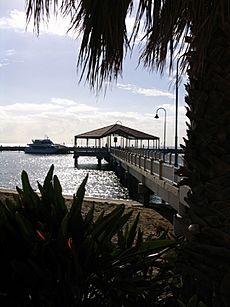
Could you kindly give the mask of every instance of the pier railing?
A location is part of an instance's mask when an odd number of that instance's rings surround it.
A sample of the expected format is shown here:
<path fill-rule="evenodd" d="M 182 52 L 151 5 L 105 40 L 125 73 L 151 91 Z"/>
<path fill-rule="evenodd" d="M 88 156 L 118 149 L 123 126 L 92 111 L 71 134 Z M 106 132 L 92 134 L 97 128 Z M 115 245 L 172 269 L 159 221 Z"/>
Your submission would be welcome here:
<path fill-rule="evenodd" d="M 93 156 L 105 158 L 105 157 L 109 156 L 109 152 L 107 147 L 74 147 L 74 155 L 77 156 Z"/>
<path fill-rule="evenodd" d="M 117 163 L 121 163 L 123 169 L 128 172 L 132 174 L 135 178 L 149 189 L 159 196 L 165 201 L 181 215 L 183 216 L 188 206 L 185 199 L 189 190 L 189 186 L 181 186 L 177 184 L 182 178 L 177 175 L 175 170 L 179 169 L 173 165 L 163 161 L 162 159 L 157 160 L 157 159 L 151 157 L 145 156 L 128 151 L 120 149 L 113 148 L 109 150 L 112 158 L 113 157 Z"/>
<path fill-rule="evenodd" d="M 118 150 L 116 149 L 124 150 L 128 152 L 142 156 L 149 158 L 152 158 L 156 160 L 163 160 L 164 157 L 165 159 L 165 163 L 172 164 L 172 166 L 175 162 L 175 155 L 173 149 L 172 151 L 170 150 L 166 151 L 165 158 L 163 152 L 162 150 L 151 149 L 141 148 L 128 147 L 130 148 L 120 149 L 122 148 L 110 148 Z M 184 163 L 183 158 L 181 154 L 178 157 L 178 163 L 181 167 Z"/>
<path fill-rule="evenodd" d="M 139 150 L 139 154 L 134 151 L 130 151 L 113 148 L 111 148 L 110 151 L 111 154 L 147 172 L 151 174 L 159 177 L 159 179 L 163 179 L 169 181 L 173 183 L 177 183 L 178 181 L 178 177 L 175 173 L 178 168 L 176 168 L 172 163 L 172 159 L 166 159 L 165 163 L 161 158 L 161 157 L 160 153 L 159 153 L 147 151 L 145 152 L 149 154 L 143 156 Z"/>

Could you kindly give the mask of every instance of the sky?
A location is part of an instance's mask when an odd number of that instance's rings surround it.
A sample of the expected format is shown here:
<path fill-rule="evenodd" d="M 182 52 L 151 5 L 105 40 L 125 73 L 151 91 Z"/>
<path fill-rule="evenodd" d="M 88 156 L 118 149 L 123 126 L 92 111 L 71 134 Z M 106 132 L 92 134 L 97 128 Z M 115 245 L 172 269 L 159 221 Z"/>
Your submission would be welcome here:
<path fill-rule="evenodd" d="M 40 138 L 47 136 L 57 143 L 73 144 L 74 135 L 117 123 L 160 137 L 162 146 L 163 142 L 164 110 L 159 110 L 159 119 L 154 118 L 157 108 L 162 107 L 166 109 L 166 146 L 174 146 L 175 134 L 175 73 L 170 76 L 165 72 L 163 76 L 155 72 L 150 72 L 138 64 L 138 56 L 136 49 L 131 57 L 127 56 L 123 65 L 123 75 L 112 86 L 108 86 L 106 93 L 102 92 L 97 94 L 91 90 L 88 84 L 83 81 L 79 84 L 80 73 L 76 70 L 76 64 L 80 42 L 71 32 L 67 34 L 68 20 L 60 17 L 56 19 L 52 15 L 48 26 L 41 27 L 40 35 L 38 36 L 34 33 L 32 23 L 26 29 L 25 14 L 25 0 L 0 0 L 0 144 L 8 143 L 21 144 L 31 143 L 31 139 Z M 182 80 L 179 91 L 178 136 L 178 142 L 183 144 L 183 139 L 186 135 L 186 123 L 184 96 L 185 96 L 184 84 L 187 80 Z M 130 29 L 133 21 L 131 17 L 127 21 L 127 28 Z"/>

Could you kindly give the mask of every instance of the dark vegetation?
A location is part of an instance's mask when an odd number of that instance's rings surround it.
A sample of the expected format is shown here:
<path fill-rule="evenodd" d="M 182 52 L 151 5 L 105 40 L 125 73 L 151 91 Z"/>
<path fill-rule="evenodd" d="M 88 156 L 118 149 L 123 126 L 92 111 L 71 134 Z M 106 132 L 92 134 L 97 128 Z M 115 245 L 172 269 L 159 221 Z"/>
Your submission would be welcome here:
<path fill-rule="evenodd" d="M 99 217 L 94 218 L 94 206 L 83 216 L 82 212 L 83 201 L 87 176 L 84 180 L 73 197 L 72 206 L 68 209 L 63 198 L 61 185 L 56 175 L 52 176 L 54 168 L 52 165 L 42 186 L 39 182 L 40 197 L 35 193 L 31 186 L 26 172 L 22 171 L 22 189 L 17 187 L 18 197 L 13 201 L 8 199 L 0 204 L 0 273 L 0 306 L 7 306 L 133 306 L 176 306 L 176 299 L 180 283 L 179 277 L 175 271 L 176 250 L 178 245 L 178 241 L 167 239 L 167 233 L 163 231 L 157 239 L 150 238 L 144 239 L 143 234 L 138 227 L 138 214 L 133 223 L 129 223 L 132 212 L 124 213 L 124 205 L 118 206 L 110 213 L 106 215 L 102 212 Z"/>

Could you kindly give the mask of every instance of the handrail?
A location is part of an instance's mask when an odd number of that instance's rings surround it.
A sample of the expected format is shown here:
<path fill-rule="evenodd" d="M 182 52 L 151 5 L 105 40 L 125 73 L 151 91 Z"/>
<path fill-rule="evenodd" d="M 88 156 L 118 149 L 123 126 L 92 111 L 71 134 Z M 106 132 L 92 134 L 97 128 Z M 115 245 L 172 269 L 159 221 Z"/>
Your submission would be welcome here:
<path fill-rule="evenodd" d="M 169 181 L 173 183 L 177 183 L 178 181 L 178 176 L 174 172 L 178 169 L 172 164 L 170 164 L 165 162 L 160 158 L 155 157 L 157 156 L 150 156 L 142 155 L 135 153 L 131 151 L 124 150 L 112 148 L 110 151 L 111 154 L 147 172 L 151 174 L 159 177 L 159 179 L 163 179 Z M 170 162 L 172 162 L 172 159 L 170 159 Z"/>
<path fill-rule="evenodd" d="M 108 148 L 106 147 L 74 147 L 74 151 L 77 152 L 108 152 Z"/>

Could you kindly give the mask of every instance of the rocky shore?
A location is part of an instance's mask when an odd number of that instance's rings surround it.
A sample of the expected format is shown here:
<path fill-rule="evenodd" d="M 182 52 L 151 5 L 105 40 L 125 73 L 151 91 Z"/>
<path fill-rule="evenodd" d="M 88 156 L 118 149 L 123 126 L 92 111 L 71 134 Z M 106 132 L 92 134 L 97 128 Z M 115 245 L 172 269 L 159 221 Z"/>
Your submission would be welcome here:
<path fill-rule="evenodd" d="M 104 210 L 105 214 L 110 212 L 114 207 L 124 203 L 125 207 L 125 211 L 129 211 L 132 210 L 133 212 L 131 219 L 131 221 L 135 218 L 138 212 L 140 212 L 140 216 L 139 225 L 144 234 L 145 237 L 150 235 L 154 237 L 158 234 L 164 229 L 168 229 L 169 233 L 173 233 L 173 227 L 171 223 L 155 210 L 152 208 L 146 208 L 140 203 L 135 201 L 129 200 L 122 200 L 104 199 L 85 197 L 84 202 L 82 208 L 83 213 L 87 212 L 94 203 L 95 209 L 95 218 Z M 13 199 L 13 198 L 17 197 L 17 192 L 12 190 L 0 189 L 0 200 L 3 201 L 7 198 Z M 66 202 L 67 206 L 71 206 L 72 197 L 64 195 Z"/>

